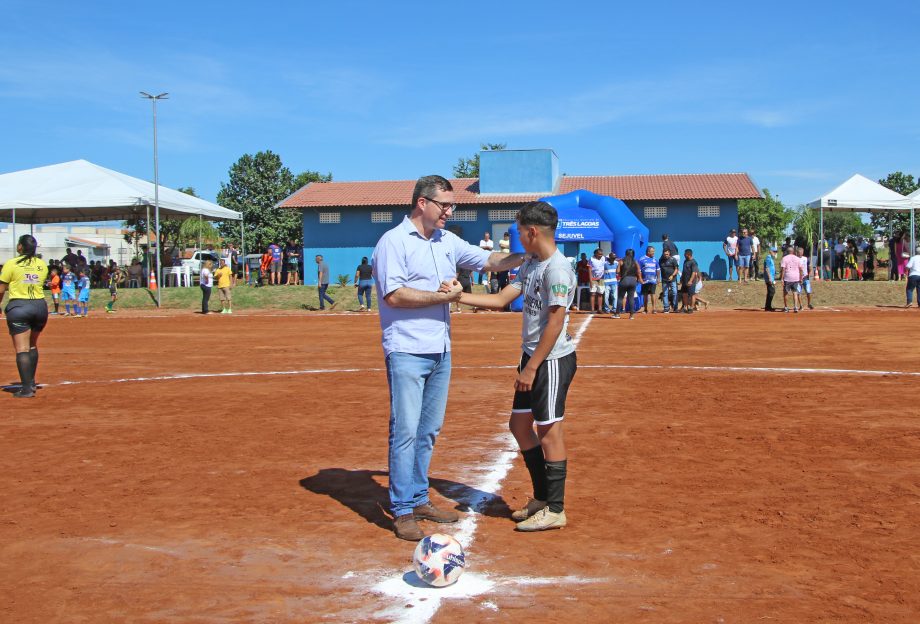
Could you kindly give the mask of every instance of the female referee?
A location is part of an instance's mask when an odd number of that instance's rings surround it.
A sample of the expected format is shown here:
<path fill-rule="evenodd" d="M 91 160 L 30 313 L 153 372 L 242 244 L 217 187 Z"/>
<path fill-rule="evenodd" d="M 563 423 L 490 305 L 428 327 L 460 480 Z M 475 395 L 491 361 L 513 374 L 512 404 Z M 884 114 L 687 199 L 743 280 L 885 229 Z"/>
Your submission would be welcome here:
<path fill-rule="evenodd" d="M 21 388 L 12 395 L 18 398 L 35 397 L 36 386 L 34 380 L 38 362 L 37 340 L 48 320 L 48 308 L 44 298 L 43 285 L 47 277 L 48 269 L 44 261 L 36 257 L 37 241 L 32 235 L 20 236 L 16 250 L 20 255 L 4 264 L 0 273 L 0 301 L 9 289 L 9 302 L 5 310 L 8 328 L 12 338 L 16 355 L 16 362 L 21 381 Z"/>

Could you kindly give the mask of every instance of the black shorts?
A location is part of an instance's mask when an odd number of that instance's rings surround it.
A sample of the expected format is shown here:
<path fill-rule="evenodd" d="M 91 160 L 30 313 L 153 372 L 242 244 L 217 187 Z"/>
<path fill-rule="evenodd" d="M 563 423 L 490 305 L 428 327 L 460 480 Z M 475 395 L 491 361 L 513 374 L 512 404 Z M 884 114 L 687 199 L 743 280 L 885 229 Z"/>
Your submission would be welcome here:
<path fill-rule="evenodd" d="M 540 425 L 547 425 L 563 420 L 568 389 L 575 375 L 577 368 L 576 352 L 572 353 L 557 359 L 546 360 L 538 367 L 531 390 L 526 392 L 515 391 L 512 413 L 532 412 L 535 422 Z M 517 371 L 523 370 L 531 356 L 524 353 Z"/>
<path fill-rule="evenodd" d="M 27 331 L 40 332 L 44 329 L 48 319 L 48 308 L 44 299 L 12 299 L 5 309 L 7 324 L 10 336 L 17 335 Z"/>
<path fill-rule="evenodd" d="M 642 286 L 641 293 L 644 295 L 654 295 L 656 291 L 657 283 L 643 283 Z"/>

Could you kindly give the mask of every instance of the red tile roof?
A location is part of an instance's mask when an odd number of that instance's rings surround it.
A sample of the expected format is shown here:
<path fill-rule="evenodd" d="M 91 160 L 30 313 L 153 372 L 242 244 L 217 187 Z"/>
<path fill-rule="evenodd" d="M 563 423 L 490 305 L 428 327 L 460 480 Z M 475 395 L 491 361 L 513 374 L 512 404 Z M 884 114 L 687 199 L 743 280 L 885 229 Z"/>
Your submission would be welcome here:
<path fill-rule="evenodd" d="M 583 189 L 625 200 L 678 200 L 759 198 L 761 194 L 746 173 L 723 174 L 638 175 L 624 176 L 563 176 L 558 194 Z M 283 201 L 280 206 L 291 208 L 360 206 L 407 206 L 411 201 L 415 180 L 393 181 L 310 183 Z M 498 204 L 522 202 L 537 199 L 545 194 L 496 194 L 480 195 L 478 178 L 451 179 L 457 204 Z"/>

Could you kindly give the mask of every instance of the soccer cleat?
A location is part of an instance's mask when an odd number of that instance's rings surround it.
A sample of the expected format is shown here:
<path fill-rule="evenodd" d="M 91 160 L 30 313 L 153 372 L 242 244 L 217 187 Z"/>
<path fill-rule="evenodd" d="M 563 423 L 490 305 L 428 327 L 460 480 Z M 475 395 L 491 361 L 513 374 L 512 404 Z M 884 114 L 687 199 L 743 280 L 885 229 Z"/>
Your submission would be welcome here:
<path fill-rule="evenodd" d="M 418 525 L 414 516 L 412 513 L 399 516 L 394 520 L 394 533 L 398 538 L 409 541 L 419 541 L 425 537 L 424 533 Z"/>
<path fill-rule="evenodd" d="M 547 506 L 547 502 L 538 500 L 532 497 L 522 509 L 514 511 L 511 516 L 516 522 L 520 522 L 532 516 Z"/>
<path fill-rule="evenodd" d="M 456 511 L 439 509 L 429 502 L 414 508 L 413 513 L 414 518 L 418 520 L 428 520 L 439 523 L 451 523 L 459 521 L 459 515 Z"/>
<path fill-rule="evenodd" d="M 515 530 L 525 532 L 529 532 L 563 528 L 567 523 L 564 510 L 558 513 L 551 512 L 548 506 L 542 509 L 529 518 L 517 524 Z"/>

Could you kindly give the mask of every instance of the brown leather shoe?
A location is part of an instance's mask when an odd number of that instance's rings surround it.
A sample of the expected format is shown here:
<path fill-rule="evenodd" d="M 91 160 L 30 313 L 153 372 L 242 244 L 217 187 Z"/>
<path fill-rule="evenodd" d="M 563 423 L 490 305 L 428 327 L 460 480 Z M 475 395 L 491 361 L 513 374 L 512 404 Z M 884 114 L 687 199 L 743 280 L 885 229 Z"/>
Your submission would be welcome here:
<path fill-rule="evenodd" d="M 416 519 L 413 514 L 405 514 L 397 517 L 394 521 L 394 533 L 398 538 L 409 541 L 419 541 L 425 537 L 425 535 L 418 525 Z"/>
<path fill-rule="evenodd" d="M 414 508 L 413 514 L 416 519 L 428 520 L 439 523 L 451 523 L 459 521 L 459 514 L 452 510 L 445 510 L 439 509 L 429 502 L 429 503 Z"/>

